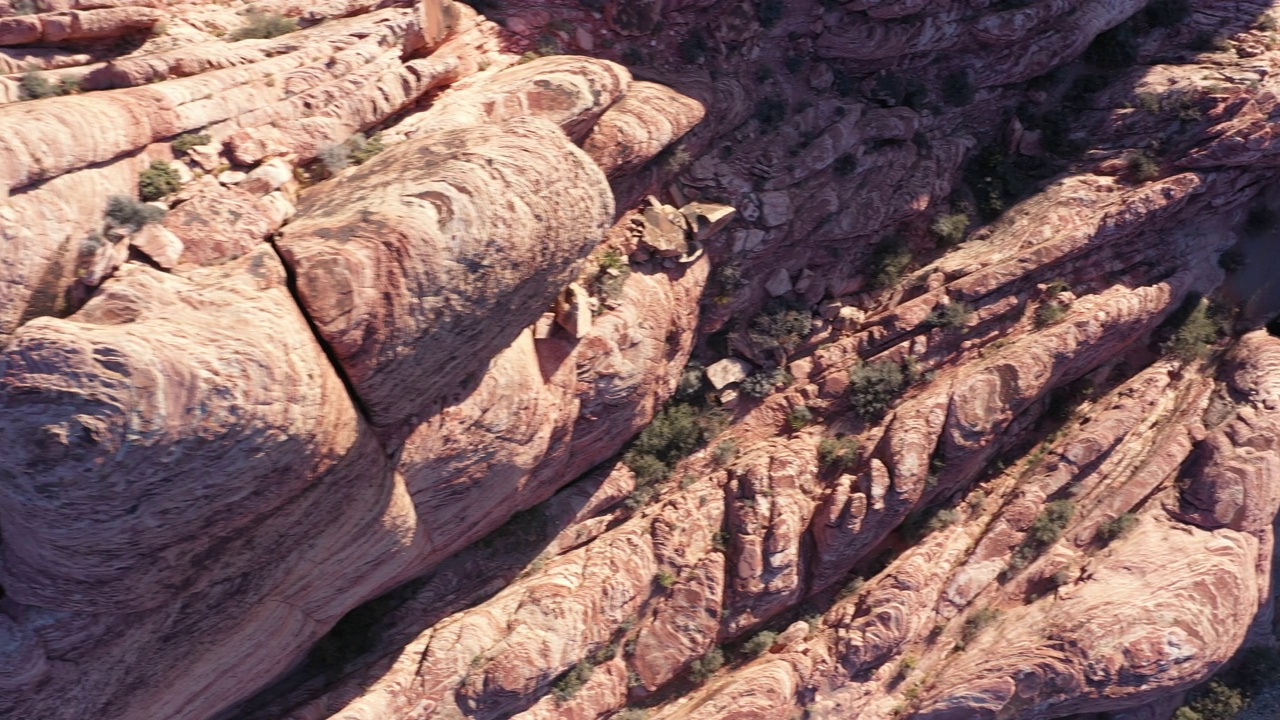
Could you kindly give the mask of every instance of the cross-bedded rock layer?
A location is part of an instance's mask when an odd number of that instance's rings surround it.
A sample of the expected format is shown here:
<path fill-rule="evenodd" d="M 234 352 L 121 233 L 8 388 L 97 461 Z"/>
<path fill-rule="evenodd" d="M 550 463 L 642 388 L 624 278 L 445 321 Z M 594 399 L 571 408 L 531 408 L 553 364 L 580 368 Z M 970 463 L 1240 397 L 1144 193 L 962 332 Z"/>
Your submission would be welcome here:
<path fill-rule="evenodd" d="M 508 2 L 489 19 L 458 3 L 257 2 L 254 10 L 294 17 L 302 28 L 273 38 L 227 42 L 249 11 L 243 3 L 1 1 L 0 96 L 0 235 L 0 447 L 0 715 L 24 718 L 607 718 L 633 705 L 658 718 L 1163 718 L 1242 647 L 1271 637 L 1280 340 L 1256 329 L 1266 309 L 1237 269 L 1271 234 L 1275 40 L 1250 23 L 1272 11 L 1262 3 L 1168 5 L 1129 1 L 1003 3 Z M 612 459 L 674 393 L 724 406 L 698 421 L 729 429 L 656 480 L 642 458 Z M 678 261 L 645 244 L 636 204 L 730 203 L 740 211 L 731 228 Z M 1175 333 L 1205 295 L 1248 306 L 1232 333 L 1177 357 Z M 120 218 L 120 203 L 154 161 L 170 164 L 182 184 L 157 224 Z M 879 413 L 865 409 L 866 369 L 893 364 L 903 379 Z M 773 312 L 802 312 L 793 337 L 764 338 L 754 316 L 771 296 Z M 742 370 L 709 393 L 684 366 L 692 354 Z M 29 101 L 26 73 L 87 92 Z"/>

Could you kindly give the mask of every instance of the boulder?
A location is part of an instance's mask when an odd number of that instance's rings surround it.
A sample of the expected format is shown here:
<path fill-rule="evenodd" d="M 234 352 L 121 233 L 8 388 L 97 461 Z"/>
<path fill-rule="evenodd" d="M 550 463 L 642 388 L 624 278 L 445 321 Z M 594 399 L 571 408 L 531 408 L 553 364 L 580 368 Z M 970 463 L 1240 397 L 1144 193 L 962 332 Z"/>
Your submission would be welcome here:
<path fill-rule="evenodd" d="M 747 378 L 754 367 L 748 362 L 738 358 L 725 358 L 707 367 L 705 372 L 708 379 L 717 391 L 729 385 L 737 383 Z"/>

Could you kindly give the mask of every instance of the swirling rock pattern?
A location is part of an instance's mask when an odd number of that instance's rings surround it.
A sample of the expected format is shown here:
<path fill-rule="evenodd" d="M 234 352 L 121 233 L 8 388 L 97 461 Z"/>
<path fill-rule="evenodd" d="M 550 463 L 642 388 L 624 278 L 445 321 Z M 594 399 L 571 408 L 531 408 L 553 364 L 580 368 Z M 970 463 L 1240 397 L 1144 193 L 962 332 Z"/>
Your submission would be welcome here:
<path fill-rule="evenodd" d="M 254 7 L 297 19 L 303 29 L 274 38 L 226 43 L 251 8 L 243 2 L 0 0 L 3 32 L 41 39 L 55 18 L 165 16 L 168 31 L 151 35 L 108 23 L 62 45 L 0 49 L 0 177 L 10 197 L 0 209 L 0 444 L 0 675 L 0 716 L 62 719 L 605 718 L 642 707 L 649 718 L 1114 718 L 1161 720 L 1244 645 L 1272 639 L 1278 341 L 1263 331 L 1268 295 L 1245 282 L 1270 243 L 1278 53 L 1259 16 L 1276 12 L 1260 0 L 1145 8 L 1139 0 L 1023 3 L 689 0 L 635 3 L 510 0 L 486 18 L 458 3 L 268 0 Z M 690 265 L 639 254 L 627 220 L 645 194 L 669 205 L 724 201 L 739 210 L 728 233 L 703 239 Z M 699 429 L 729 428 L 656 479 L 653 466 L 629 469 L 617 454 L 673 395 L 700 407 Z M 184 183 L 161 222 L 137 232 L 103 213 L 155 159 L 176 163 Z M 1247 306 L 1230 327 L 1180 358 L 1169 338 L 1202 296 Z M 881 414 L 858 409 L 859 364 L 896 364 L 904 380 Z M 756 316 L 772 293 L 801 316 L 785 349 L 763 348 Z M 697 388 L 698 368 L 730 357 L 753 366 L 749 382 Z M 26 71 L 88 92 L 26 101 Z M 571 334 L 555 323 L 551 300 L 569 285 L 579 314 Z M 361 132 L 387 149 L 343 159 Z M 173 141 L 191 131 L 211 136 L 187 151 Z"/>
<path fill-rule="evenodd" d="M 487 359 L 514 340 L 577 272 L 578 264 L 603 237 L 614 212 L 612 196 L 601 170 L 552 123 L 531 119 L 429 134 L 403 143 L 342 178 L 342 184 L 303 196 L 297 218 L 283 231 L 278 247 L 295 274 L 301 300 L 324 341 L 332 349 L 375 423 L 386 425 L 433 411 L 445 397 L 477 378 Z M 561 170 L 550 177 L 544 172 L 549 166 Z"/>
<path fill-rule="evenodd" d="M 210 718 L 287 670 L 353 606 L 426 571 L 617 452 L 671 394 L 690 350 L 707 263 L 632 273 L 614 309 L 595 320 L 587 337 L 534 340 L 527 330 L 614 222 L 615 204 L 604 173 L 567 135 L 585 136 L 608 104 L 624 96 L 630 75 L 613 63 L 563 59 L 522 66 L 509 84 L 470 90 L 507 111 L 407 139 L 388 132 L 385 154 L 302 194 L 298 218 L 280 238 L 270 234 L 291 218 L 298 185 L 289 175 L 332 140 L 398 113 L 428 89 L 480 71 L 478 55 L 492 51 L 496 72 L 516 60 L 500 50 L 500 31 L 462 10 L 440 44 L 411 39 L 418 12 L 342 2 L 260 8 L 298 15 L 364 14 L 238 48 L 200 39 L 195 49 L 124 58 L 84 87 L 150 85 L 7 106 L 13 194 L 0 213 L 12 258 L 3 277 L 0 438 L 24 448 L 0 461 L 4 609 L 0 619 L 0 713 L 7 717 Z M 328 230 L 355 237 L 374 215 L 416 238 L 403 245 L 428 265 L 382 256 L 387 281 L 452 283 L 462 294 L 438 304 L 446 324 L 424 330 L 409 312 L 395 342 L 455 357 L 426 368 L 438 391 L 382 394 L 341 361 L 322 328 L 324 307 L 347 300 L 308 259 L 321 251 Z M 152 160 L 192 164 L 197 175 L 225 160 L 254 164 L 265 156 L 237 139 L 237 128 L 299 132 L 259 168 L 201 177 L 167 199 L 163 222 L 137 232 L 103 217 L 110 195 L 125 194 Z M 462 703 L 478 712 L 508 714 L 559 670 L 527 670 L 541 651 L 528 650 L 492 667 L 492 680 Z M 564 508 L 586 534 L 557 546 L 567 552 L 603 530 L 588 510 L 621 501 L 635 480 L 624 471 L 597 503 Z M 653 154 L 690 127 L 688 99 L 669 93 L 679 112 L 654 130 Z M 318 136 L 299 131 L 319 102 L 354 91 Z M 163 256 L 164 273 L 141 256 L 85 270 L 107 248 L 132 246 Z M 205 127 L 213 142 L 177 158 L 162 138 Z M 202 6 L 179 20 L 216 27 L 229 7 Z M 99 287 L 81 308 L 65 296 L 88 272 Z M 374 431 L 390 394 L 412 399 L 386 414 L 400 425 Z M 91 117 L 103 126 L 97 135 L 51 136 Z M 626 673 L 614 668 L 614 684 L 600 687 L 604 705 L 625 688 Z M 451 108 L 479 103 L 462 88 L 450 89 Z M 448 350 L 447 326 L 478 343 Z M 523 443 L 506 431 L 521 423 L 542 442 Z M 444 287 L 403 300 L 421 311 Z M 161 233 L 180 256 L 162 253 L 151 240 Z M 509 393 L 526 394 L 539 402 L 512 407 Z M 585 577 L 626 577 L 589 566 Z M 532 102 L 548 119 L 521 118 Z M 600 644 L 566 647 L 566 659 Z M 101 231 L 108 241 L 78 242 Z M 544 84 L 568 89 L 537 95 Z M 589 583 L 585 601 L 603 593 Z"/>

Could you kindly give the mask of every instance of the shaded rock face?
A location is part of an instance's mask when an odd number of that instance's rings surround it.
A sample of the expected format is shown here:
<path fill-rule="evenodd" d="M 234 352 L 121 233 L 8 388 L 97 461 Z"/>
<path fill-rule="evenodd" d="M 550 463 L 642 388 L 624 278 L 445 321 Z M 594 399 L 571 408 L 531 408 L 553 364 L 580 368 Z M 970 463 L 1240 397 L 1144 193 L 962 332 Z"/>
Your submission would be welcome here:
<path fill-rule="evenodd" d="M 1274 643 L 1274 521 L 1280 509 L 1280 340 L 1265 331 L 1256 265 L 1276 231 L 1273 178 L 1280 55 L 1267 3 L 937 3 L 510 0 L 481 14 L 459 2 L 257 2 L 252 9 L 297 20 L 302 29 L 263 39 L 226 41 L 253 16 L 247 3 L 1 2 L 0 167 L 0 448 L 0 717 L 53 719 L 504 718 L 673 718 L 1164 719 L 1244 646 Z M 148 207 L 120 203 L 159 160 L 181 186 Z M 31 71 L 54 87 L 84 92 L 33 99 Z M 619 454 L 673 396 L 675 404 L 629 453 Z"/>

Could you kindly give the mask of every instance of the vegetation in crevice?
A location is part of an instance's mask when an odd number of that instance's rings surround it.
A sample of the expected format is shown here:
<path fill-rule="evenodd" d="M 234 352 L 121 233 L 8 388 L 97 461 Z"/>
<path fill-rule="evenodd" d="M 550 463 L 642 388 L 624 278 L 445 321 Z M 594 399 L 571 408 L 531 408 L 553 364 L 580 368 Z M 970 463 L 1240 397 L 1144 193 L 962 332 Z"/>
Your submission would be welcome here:
<path fill-rule="evenodd" d="M 807 307 L 777 299 L 769 303 L 763 311 L 752 318 L 748 324 L 747 335 L 753 346 L 763 352 L 777 351 L 784 354 L 793 351 L 808 337 L 812 330 L 813 315 Z"/>
<path fill-rule="evenodd" d="M 869 259 L 870 272 L 869 270 L 870 285 L 873 290 L 885 289 L 894 285 L 901 279 L 906 269 L 914 259 L 910 249 L 903 238 L 894 234 L 879 244 Z"/>
<path fill-rule="evenodd" d="M 901 364 L 886 359 L 869 363 L 861 363 L 851 370 L 846 395 L 854 412 L 860 417 L 869 422 L 879 421 L 896 398 L 909 384 L 908 375 Z"/>
<path fill-rule="evenodd" d="M 236 41 L 252 39 L 268 39 L 280 36 L 298 30 L 298 19 L 285 17 L 279 14 L 262 12 L 258 10 L 252 10 L 246 14 L 245 23 L 231 34 L 231 38 Z"/>
<path fill-rule="evenodd" d="M 178 190 L 181 185 L 180 177 L 177 170 L 168 162 L 161 160 L 154 160 L 147 169 L 141 172 L 139 178 L 139 194 L 143 201 L 155 201 Z"/>

